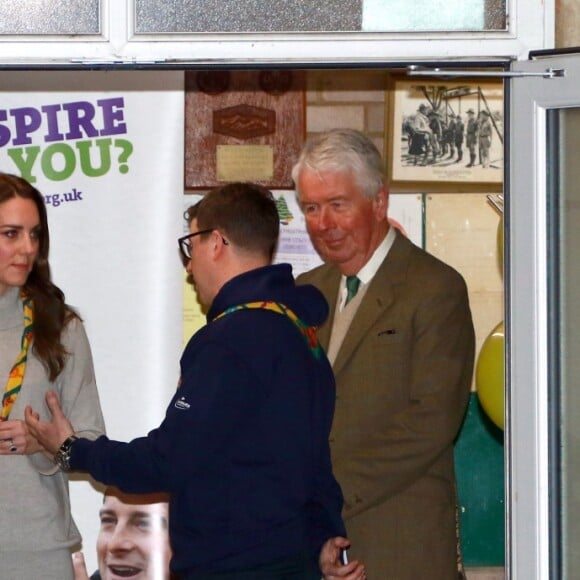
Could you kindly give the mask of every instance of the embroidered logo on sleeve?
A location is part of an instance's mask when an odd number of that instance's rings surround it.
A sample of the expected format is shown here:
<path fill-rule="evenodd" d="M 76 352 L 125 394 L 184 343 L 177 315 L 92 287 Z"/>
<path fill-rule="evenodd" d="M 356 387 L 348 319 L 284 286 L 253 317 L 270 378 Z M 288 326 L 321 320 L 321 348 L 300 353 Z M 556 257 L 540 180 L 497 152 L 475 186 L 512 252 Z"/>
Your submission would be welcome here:
<path fill-rule="evenodd" d="M 185 400 L 185 397 L 182 397 L 176 401 L 174 405 L 174 407 L 178 409 L 187 410 L 189 409 L 191 405 Z"/>

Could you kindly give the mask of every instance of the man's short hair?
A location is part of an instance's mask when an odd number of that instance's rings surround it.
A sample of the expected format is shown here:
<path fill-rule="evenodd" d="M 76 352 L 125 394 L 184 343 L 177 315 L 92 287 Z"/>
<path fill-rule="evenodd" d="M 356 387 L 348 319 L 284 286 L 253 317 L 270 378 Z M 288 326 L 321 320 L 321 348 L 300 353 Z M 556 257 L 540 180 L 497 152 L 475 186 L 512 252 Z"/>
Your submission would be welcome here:
<path fill-rule="evenodd" d="M 127 493 L 122 491 L 116 487 L 108 485 L 103 494 L 103 503 L 105 502 L 106 498 L 110 496 L 118 499 L 123 503 L 130 505 L 140 505 L 162 503 L 169 503 L 169 494 L 165 492 L 156 492 L 140 494 L 132 493 Z"/>
<path fill-rule="evenodd" d="M 259 254 L 271 260 L 273 256 L 278 241 L 280 222 L 276 204 L 272 193 L 267 189 L 257 184 L 251 183 L 234 182 L 210 191 L 205 196 L 196 206 L 195 215 L 199 229 L 217 229 L 235 246 L 242 251 Z"/>

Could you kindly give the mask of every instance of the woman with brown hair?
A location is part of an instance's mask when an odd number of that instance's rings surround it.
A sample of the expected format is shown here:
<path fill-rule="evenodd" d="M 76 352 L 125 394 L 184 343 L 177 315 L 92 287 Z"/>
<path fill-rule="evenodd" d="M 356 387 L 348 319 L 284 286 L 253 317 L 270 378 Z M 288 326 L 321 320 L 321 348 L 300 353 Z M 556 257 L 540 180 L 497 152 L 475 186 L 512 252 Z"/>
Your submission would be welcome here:
<path fill-rule="evenodd" d="M 48 418 L 49 414 L 43 403 L 47 390 L 57 391 L 76 432 L 93 439 L 105 432 L 97 390 L 91 352 L 81 319 L 65 302 L 64 294 L 51 280 L 49 261 L 49 234 L 45 204 L 39 191 L 20 177 L 0 172 L 0 383 L 3 382 L 0 415 L 0 480 L 2 487 L 0 498 L 0 569 L 2 578 L 68 580 L 73 578 L 70 548 L 80 542 L 80 535 L 71 516 L 67 476 L 42 452 L 42 448 L 30 433 L 23 419 L 26 405 L 32 405 Z"/>

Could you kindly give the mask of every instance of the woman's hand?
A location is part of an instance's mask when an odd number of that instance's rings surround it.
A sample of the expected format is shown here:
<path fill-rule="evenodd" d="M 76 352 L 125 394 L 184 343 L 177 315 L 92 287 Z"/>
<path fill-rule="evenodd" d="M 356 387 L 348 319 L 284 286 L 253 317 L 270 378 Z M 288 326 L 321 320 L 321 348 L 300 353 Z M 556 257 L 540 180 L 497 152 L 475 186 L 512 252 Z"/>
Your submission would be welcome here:
<path fill-rule="evenodd" d="M 30 431 L 24 420 L 9 420 L 0 422 L 0 455 L 28 455 L 36 453 L 44 449 Z"/>

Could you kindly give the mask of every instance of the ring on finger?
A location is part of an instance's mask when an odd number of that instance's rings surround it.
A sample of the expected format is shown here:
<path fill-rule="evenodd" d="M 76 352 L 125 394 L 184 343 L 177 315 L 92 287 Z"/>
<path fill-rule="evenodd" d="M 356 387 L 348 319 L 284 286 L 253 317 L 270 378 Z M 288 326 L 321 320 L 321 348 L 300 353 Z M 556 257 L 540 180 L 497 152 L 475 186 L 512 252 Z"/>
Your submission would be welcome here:
<path fill-rule="evenodd" d="M 15 453 L 17 450 L 17 446 L 12 442 L 11 447 L 10 445 L 9 450 L 11 453 Z"/>

